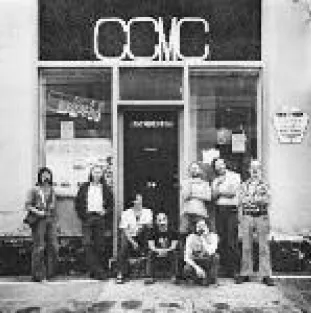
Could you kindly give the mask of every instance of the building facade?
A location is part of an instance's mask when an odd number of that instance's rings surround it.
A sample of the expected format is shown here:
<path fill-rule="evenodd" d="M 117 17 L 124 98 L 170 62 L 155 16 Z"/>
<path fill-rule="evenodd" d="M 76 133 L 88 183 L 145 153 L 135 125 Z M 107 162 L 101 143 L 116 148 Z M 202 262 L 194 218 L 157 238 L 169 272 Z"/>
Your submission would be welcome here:
<path fill-rule="evenodd" d="M 126 35 L 119 23 L 110 25 L 116 29 L 102 29 L 96 45 L 94 39 L 94 27 L 100 18 L 117 17 L 101 7 L 98 0 L 88 12 L 56 2 L 54 7 L 65 14 L 55 14 L 47 1 L 29 1 L 1 4 L 0 38 L 1 115 L 1 171 L 2 175 L 0 209 L 1 219 L 0 236 L 28 236 L 30 231 L 22 224 L 24 199 L 27 191 L 34 183 L 38 166 L 46 165 L 52 168 L 58 194 L 61 236 L 73 237 L 81 235 L 80 225 L 74 211 L 73 200 L 79 184 L 85 179 L 90 165 L 100 162 L 106 169 L 106 178 L 113 188 L 115 197 L 115 211 L 113 225 L 113 250 L 117 253 L 117 225 L 121 211 L 129 205 L 135 191 L 142 191 L 147 205 L 155 211 L 163 210 L 167 212 L 173 225 L 177 227 L 181 203 L 179 183 L 186 177 L 188 165 L 195 160 L 202 161 L 206 170 L 206 179 L 210 178 L 209 163 L 216 150 L 228 161 L 230 167 L 247 176 L 246 166 L 251 158 L 259 158 L 263 163 L 266 176 L 272 188 L 271 221 L 272 237 L 277 238 L 284 235 L 310 235 L 311 226 L 310 201 L 310 131 L 306 121 L 311 112 L 311 34 L 310 13 L 303 4 L 309 2 L 284 0 L 240 1 L 234 6 L 229 1 L 210 1 L 210 7 L 204 2 L 196 7 L 184 0 L 171 9 L 160 1 L 151 8 L 137 8 L 122 6 L 115 1 L 119 19 L 126 21 L 143 16 L 162 16 L 166 21 L 164 33 L 168 34 L 169 23 L 175 15 L 179 21 L 186 15 L 203 19 L 179 35 L 180 43 L 177 59 L 169 56 L 165 59 L 151 57 L 154 45 L 148 41 L 150 36 L 132 26 L 134 42 L 130 55 L 122 57 L 121 38 Z M 192 59 L 188 56 L 202 55 L 205 43 L 210 48 L 207 57 Z M 95 49 L 102 55 L 118 55 L 116 59 L 100 58 Z M 90 25 L 84 36 L 80 35 L 80 27 Z M 210 26 L 206 30 L 203 20 Z"/>

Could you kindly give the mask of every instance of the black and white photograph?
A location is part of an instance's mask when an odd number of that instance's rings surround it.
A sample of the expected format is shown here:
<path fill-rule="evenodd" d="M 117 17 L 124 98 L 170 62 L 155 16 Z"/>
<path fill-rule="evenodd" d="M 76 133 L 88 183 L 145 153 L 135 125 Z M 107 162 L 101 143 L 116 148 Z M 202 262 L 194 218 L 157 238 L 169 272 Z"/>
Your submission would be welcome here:
<path fill-rule="evenodd" d="M 0 0 L 0 313 L 284 313 L 309 313 L 311 309 L 311 0 Z"/>

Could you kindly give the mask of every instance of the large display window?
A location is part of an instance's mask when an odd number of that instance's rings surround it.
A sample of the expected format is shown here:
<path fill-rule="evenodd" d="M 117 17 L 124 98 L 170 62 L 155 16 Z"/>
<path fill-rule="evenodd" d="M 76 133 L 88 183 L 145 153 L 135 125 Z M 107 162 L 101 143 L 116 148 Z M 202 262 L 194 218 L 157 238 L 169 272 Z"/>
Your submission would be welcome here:
<path fill-rule="evenodd" d="M 258 81 L 258 73 L 240 72 L 225 72 L 219 71 L 215 72 L 193 71 L 190 75 L 190 129 L 191 159 L 201 161 L 205 164 L 210 164 L 212 158 L 218 155 L 227 161 L 228 166 L 240 173 L 244 179 L 247 174 L 246 170 L 249 159 L 258 157 L 258 151 L 257 147 L 258 141 L 257 132 L 258 122 L 257 118 L 258 114 L 258 95 L 257 91 Z"/>
<path fill-rule="evenodd" d="M 111 69 L 87 69 L 83 68 L 67 69 L 54 68 L 52 69 L 44 69 L 40 72 L 43 83 L 43 98 L 45 117 L 44 128 L 45 134 L 44 147 L 44 162 L 53 172 L 55 188 L 59 200 L 60 229 L 61 235 L 80 235 L 81 231 L 79 222 L 74 211 L 74 200 L 80 184 L 88 180 L 90 168 L 95 164 L 102 164 L 108 184 L 112 185 L 112 140 L 111 117 Z"/>

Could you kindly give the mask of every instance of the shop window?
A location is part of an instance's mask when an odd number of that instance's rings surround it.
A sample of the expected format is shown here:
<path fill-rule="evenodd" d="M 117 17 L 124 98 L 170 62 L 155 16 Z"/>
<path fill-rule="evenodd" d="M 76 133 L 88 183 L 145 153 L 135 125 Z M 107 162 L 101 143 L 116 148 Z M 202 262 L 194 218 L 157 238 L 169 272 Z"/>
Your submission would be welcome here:
<path fill-rule="evenodd" d="M 111 69 L 56 69 L 45 69 L 41 71 L 43 99 L 42 107 L 45 111 L 45 121 L 44 125 L 45 131 L 44 154 L 45 163 L 53 172 L 55 188 L 59 201 L 61 231 L 63 235 L 80 235 L 81 231 L 79 222 L 76 217 L 74 210 L 74 199 L 81 183 L 87 181 L 90 169 L 95 163 L 103 166 L 108 184 L 112 185 L 112 141 L 111 118 Z"/>
<path fill-rule="evenodd" d="M 182 68 L 172 68 L 120 68 L 120 99 L 123 100 L 183 100 L 182 93 L 183 87 L 182 83 L 183 79 L 183 72 Z"/>
<path fill-rule="evenodd" d="M 208 165 L 213 157 L 218 154 L 225 159 L 231 168 L 241 173 L 242 177 L 246 179 L 247 173 L 247 164 L 251 158 L 256 158 L 258 153 L 257 148 L 257 87 L 258 75 L 246 73 L 204 73 L 192 73 L 190 77 L 190 106 L 191 128 L 192 159 L 196 159 Z"/>

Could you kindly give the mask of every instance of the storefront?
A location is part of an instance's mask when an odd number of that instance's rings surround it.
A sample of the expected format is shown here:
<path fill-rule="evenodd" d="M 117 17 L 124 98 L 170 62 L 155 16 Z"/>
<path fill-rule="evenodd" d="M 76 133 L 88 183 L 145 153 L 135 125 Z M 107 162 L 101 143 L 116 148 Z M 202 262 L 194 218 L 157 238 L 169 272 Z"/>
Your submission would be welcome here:
<path fill-rule="evenodd" d="M 115 212 L 112 223 L 113 253 L 117 253 L 117 226 L 121 211 L 127 208 L 135 191 L 143 191 L 145 203 L 155 211 L 163 210 L 167 212 L 173 225 L 177 226 L 181 205 L 180 184 L 187 175 L 187 167 L 195 159 L 203 163 L 207 180 L 211 174 L 208 163 L 218 151 L 228 162 L 229 166 L 246 177 L 246 167 L 250 158 L 258 158 L 263 162 L 265 175 L 271 184 L 271 238 L 279 239 L 310 234 L 311 216 L 309 212 L 310 194 L 310 132 L 307 125 L 294 125 L 293 121 L 299 119 L 305 121 L 311 113 L 310 106 L 310 27 L 305 18 L 306 13 L 298 1 L 276 0 L 199 1 L 196 5 L 184 0 L 173 6 L 163 1 L 147 1 L 140 7 L 122 5 L 116 0 L 110 1 L 111 7 L 105 5 L 104 1 L 94 1 L 92 6 L 78 7 L 71 3 L 40 1 L 36 4 L 25 3 L 24 16 L 16 16 L 11 23 L 17 31 L 1 37 L 7 49 L 1 51 L 0 57 L 5 61 L 0 64 L 2 114 L 0 119 L 3 130 L 0 136 L 2 163 L 0 167 L 6 180 L 2 182 L 1 215 L 0 234 L 2 238 L 29 238 L 29 229 L 22 223 L 25 194 L 34 183 L 38 167 L 44 165 L 52 168 L 57 188 L 60 219 L 60 238 L 81 238 L 81 226 L 74 210 L 74 198 L 79 184 L 87 178 L 89 167 L 96 162 L 105 168 L 107 180 L 114 190 Z M 4 17 L 17 10 L 13 4 L 1 12 Z M 105 24 L 108 28 L 96 33 L 96 25 Z M 115 24 L 109 24 L 111 17 L 115 18 Z M 198 23 L 189 22 L 189 15 Z M 145 23 L 146 29 L 139 29 Z"/>
<path fill-rule="evenodd" d="M 196 159 L 205 165 L 207 176 L 211 170 L 209 164 L 216 150 L 227 160 L 230 167 L 245 176 L 247 163 L 252 158 L 260 157 L 260 120 L 261 114 L 260 63 L 240 64 L 236 63 L 226 66 L 212 66 L 203 62 L 197 66 L 173 64 L 161 65 L 148 64 L 139 66 L 127 65 L 121 63 L 113 67 L 66 67 L 40 68 L 41 110 L 45 116 L 41 123 L 42 135 L 40 161 L 53 170 L 56 187 L 59 197 L 62 235 L 71 236 L 80 234 L 79 225 L 75 217 L 74 200 L 79 184 L 87 179 L 90 165 L 100 163 L 106 170 L 108 182 L 113 186 L 116 199 L 114 226 L 114 237 L 117 241 L 117 226 L 120 212 L 129 206 L 134 193 L 138 191 L 143 193 L 146 206 L 152 208 L 154 212 L 166 211 L 172 224 L 177 228 L 180 212 L 181 197 L 180 192 L 180 182 L 186 178 L 188 165 Z"/>

